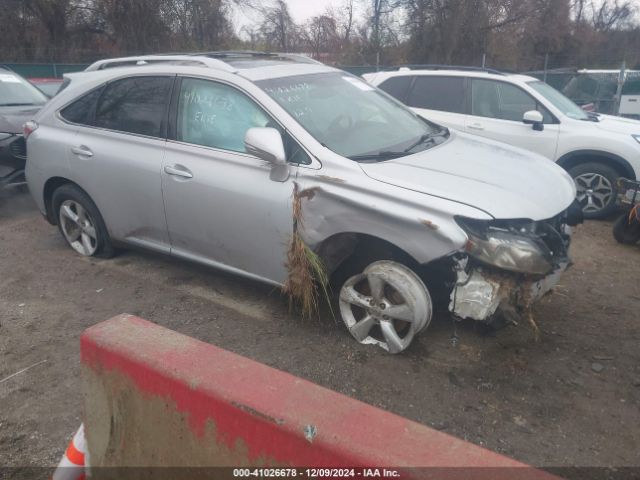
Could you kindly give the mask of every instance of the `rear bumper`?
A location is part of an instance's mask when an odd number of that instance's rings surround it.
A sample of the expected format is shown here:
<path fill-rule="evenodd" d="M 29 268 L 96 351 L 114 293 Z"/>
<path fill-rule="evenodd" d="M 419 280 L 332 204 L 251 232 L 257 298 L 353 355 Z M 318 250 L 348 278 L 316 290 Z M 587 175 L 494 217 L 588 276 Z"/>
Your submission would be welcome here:
<path fill-rule="evenodd" d="M 555 270 L 543 278 L 533 279 L 531 277 L 504 272 L 486 267 L 475 267 L 468 273 L 463 270 L 458 270 L 458 280 L 450 296 L 449 310 L 458 317 L 464 319 L 468 318 L 478 321 L 489 322 L 492 316 L 501 310 L 511 316 L 523 314 L 538 300 L 546 294 L 558 283 L 560 278 L 571 262 L 567 259 L 559 264 Z"/>

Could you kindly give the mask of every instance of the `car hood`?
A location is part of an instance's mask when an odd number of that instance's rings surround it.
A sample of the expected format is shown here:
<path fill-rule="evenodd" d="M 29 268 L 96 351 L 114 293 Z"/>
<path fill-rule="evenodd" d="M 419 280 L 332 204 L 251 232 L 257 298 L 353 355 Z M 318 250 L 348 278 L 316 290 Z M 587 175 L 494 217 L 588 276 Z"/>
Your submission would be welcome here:
<path fill-rule="evenodd" d="M 607 132 L 618 133 L 633 135 L 640 135 L 640 121 L 632 119 L 607 115 L 599 115 L 599 122 L 595 123 L 596 127 Z"/>
<path fill-rule="evenodd" d="M 14 133 L 12 134 L 22 133 L 23 129 L 23 124 L 32 119 L 35 114 L 39 111 L 40 107 L 0 107 L 0 133 Z"/>
<path fill-rule="evenodd" d="M 575 186 L 571 177 L 561 168 L 551 161 L 536 154 L 500 143 L 452 131 L 449 141 L 425 151 L 409 156 L 377 163 L 360 163 L 366 175 L 381 182 L 465 204 L 482 210 L 495 218 L 526 218 L 534 220 L 543 220 L 553 217 L 568 207 L 575 200 Z"/>

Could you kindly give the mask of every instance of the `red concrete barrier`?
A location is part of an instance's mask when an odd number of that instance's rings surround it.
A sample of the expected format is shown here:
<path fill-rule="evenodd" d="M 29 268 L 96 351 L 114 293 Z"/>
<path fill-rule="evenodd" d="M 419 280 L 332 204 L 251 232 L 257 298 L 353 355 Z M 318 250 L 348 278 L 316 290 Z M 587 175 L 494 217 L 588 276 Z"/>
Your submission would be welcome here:
<path fill-rule="evenodd" d="M 235 354 L 177 333 L 130 315 L 120 315 L 86 330 L 81 339 L 81 351 L 85 405 L 84 420 L 91 466 L 247 466 L 408 467 L 422 468 L 403 472 L 403 478 L 427 478 L 425 467 L 443 467 L 434 478 L 519 478 L 547 480 L 555 477 L 490 451 Z"/>

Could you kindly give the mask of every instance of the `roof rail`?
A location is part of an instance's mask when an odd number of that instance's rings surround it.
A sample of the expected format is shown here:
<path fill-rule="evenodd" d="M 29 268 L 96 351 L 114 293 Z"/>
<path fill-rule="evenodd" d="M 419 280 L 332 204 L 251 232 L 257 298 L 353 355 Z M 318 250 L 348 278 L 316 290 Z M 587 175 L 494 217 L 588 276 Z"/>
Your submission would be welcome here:
<path fill-rule="evenodd" d="M 301 63 L 321 64 L 321 62 L 315 60 L 305 55 L 301 54 L 277 52 L 240 51 L 222 51 L 218 52 L 207 52 L 205 55 L 215 58 L 235 58 L 239 59 L 244 58 L 253 58 L 276 59 L 281 58 L 290 60 L 294 62 Z"/>
<path fill-rule="evenodd" d="M 506 74 L 502 71 L 495 69 L 481 67 L 467 66 L 446 65 L 434 64 L 428 64 L 424 65 L 404 65 L 398 66 L 398 69 L 403 68 L 413 69 L 436 70 L 446 70 L 469 71 L 474 71 L 488 73 L 498 75 L 504 75 Z"/>
<path fill-rule="evenodd" d="M 169 63 L 187 64 L 219 69 L 234 73 L 238 71 L 227 63 L 215 58 L 211 58 L 207 56 L 186 54 L 159 54 L 155 55 L 147 55 L 113 58 L 96 61 L 84 70 L 87 71 L 94 71 L 118 67 L 141 66 L 154 64 Z"/>
<path fill-rule="evenodd" d="M 279 59 L 285 59 L 299 63 L 320 64 L 322 63 L 302 54 L 271 52 L 243 51 L 211 51 L 209 52 L 195 52 L 165 53 L 105 59 L 96 62 L 87 67 L 85 71 L 92 71 L 118 67 L 135 66 L 163 63 L 186 64 L 219 69 L 234 73 L 238 70 L 228 63 L 229 60 L 240 60 L 244 58 Z"/>
<path fill-rule="evenodd" d="M 185 52 L 178 54 L 180 55 L 197 56 L 195 57 L 202 56 L 211 58 L 226 59 L 258 58 L 271 59 L 283 58 L 300 63 L 307 63 L 320 64 L 322 63 L 306 55 L 297 53 L 271 52 L 267 52 L 247 50 L 231 50 L 229 51 L 216 51 L 194 52 Z"/>

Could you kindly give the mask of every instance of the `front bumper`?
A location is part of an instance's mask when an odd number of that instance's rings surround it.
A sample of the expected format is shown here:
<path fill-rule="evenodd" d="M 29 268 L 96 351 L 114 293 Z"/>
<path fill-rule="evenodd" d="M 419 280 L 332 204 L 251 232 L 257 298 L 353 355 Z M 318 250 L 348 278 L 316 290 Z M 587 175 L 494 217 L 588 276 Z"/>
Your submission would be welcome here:
<path fill-rule="evenodd" d="M 471 319 L 483 322 L 489 322 L 494 315 L 501 310 L 505 313 L 518 315 L 528 310 L 536 300 L 541 298 L 555 286 L 570 263 L 568 259 L 557 265 L 556 269 L 545 277 L 536 279 L 523 275 L 500 271 L 491 267 L 477 266 L 467 269 L 461 267 L 457 269 L 457 282 L 450 295 L 449 310 L 458 317 L 464 319 Z"/>
<path fill-rule="evenodd" d="M 19 134 L 17 134 L 0 141 L 0 167 L 6 167 L 12 170 L 22 170 L 25 168 L 26 160 L 26 143 L 23 136 Z"/>

